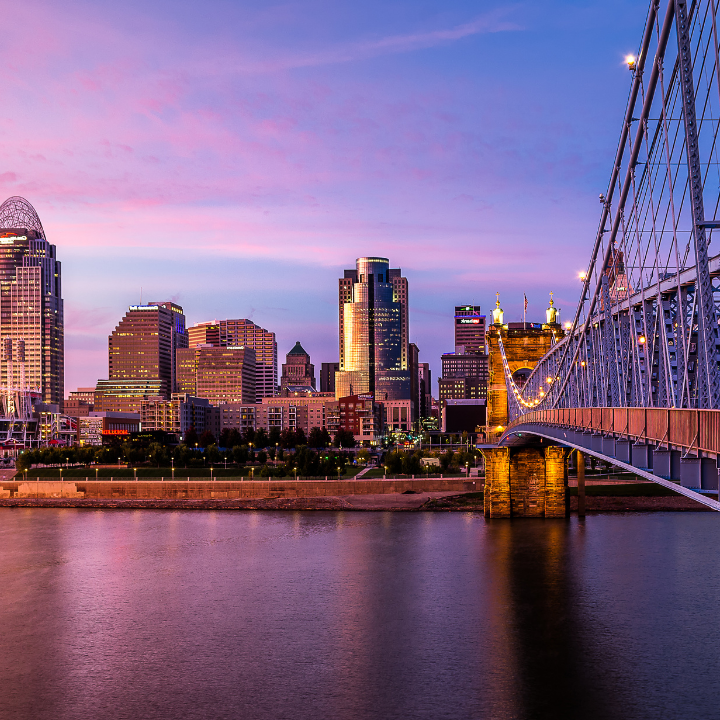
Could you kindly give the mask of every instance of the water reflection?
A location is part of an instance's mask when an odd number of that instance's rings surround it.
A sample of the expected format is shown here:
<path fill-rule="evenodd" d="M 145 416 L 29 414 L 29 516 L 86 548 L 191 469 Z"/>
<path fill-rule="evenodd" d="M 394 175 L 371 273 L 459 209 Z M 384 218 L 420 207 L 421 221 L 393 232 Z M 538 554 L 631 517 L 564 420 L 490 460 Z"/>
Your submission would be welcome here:
<path fill-rule="evenodd" d="M 708 563 L 697 550 L 715 546 L 720 534 L 715 517 L 685 515 L 594 517 L 582 524 L 560 520 L 487 521 L 479 515 L 385 513 L 241 513 L 8 510 L 0 524 L 0 602 L 3 609 L 3 651 L 0 655 L 0 718 L 6 719 L 155 718 L 335 718 L 342 720 L 381 718 L 514 718 L 646 718 L 711 716 L 717 689 L 718 631 L 705 615 L 720 587 L 720 563 Z"/>

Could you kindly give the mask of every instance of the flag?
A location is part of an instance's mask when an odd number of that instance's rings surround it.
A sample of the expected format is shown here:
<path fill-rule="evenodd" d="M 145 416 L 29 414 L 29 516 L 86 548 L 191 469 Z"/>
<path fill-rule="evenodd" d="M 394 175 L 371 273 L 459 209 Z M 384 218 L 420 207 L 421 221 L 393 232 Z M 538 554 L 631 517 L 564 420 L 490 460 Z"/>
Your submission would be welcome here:
<path fill-rule="evenodd" d="M 528 301 L 525 293 L 524 296 L 524 311 L 526 311 L 528 306 Z"/>

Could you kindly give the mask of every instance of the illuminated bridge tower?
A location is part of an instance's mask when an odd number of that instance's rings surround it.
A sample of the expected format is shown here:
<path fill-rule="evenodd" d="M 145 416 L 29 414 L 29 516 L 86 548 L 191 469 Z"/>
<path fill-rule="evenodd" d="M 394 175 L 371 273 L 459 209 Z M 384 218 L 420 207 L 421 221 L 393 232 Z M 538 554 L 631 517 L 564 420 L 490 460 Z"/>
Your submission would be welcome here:
<path fill-rule="evenodd" d="M 532 447 L 501 447 L 484 449 L 486 468 L 485 495 L 485 515 L 489 517 L 564 517 L 567 509 L 567 483 L 566 454 L 563 448 L 540 443 Z M 551 298 L 545 324 L 520 322 L 504 324 L 504 315 L 498 298 L 493 315 L 493 323 L 486 332 L 489 351 L 488 427 L 488 438 L 498 438 L 509 422 L 507 377 L 520 389 L 538 362 L 562 336 L 558 312 Z"/>
<path fill-rule="evenodd" d="M 559 320 L 559 311 L 555 308 L 552 298 L 546 313 L 546 323 L 503 323 L 504 314 L 498 298 L 493 315 L 493 323 L 487 330 L 487 340 L 489 356 L 488 413 L 487 417 L 488 437 L 499 437 L 508 423 L 508 393 L 505 372 L 509 372 L 518 388 L 522 386 L 539 360 L 543 357 L 562 336 L 562 330 Z M 503 347 L 508 369 L 506 370 L 500 343 Z"/>

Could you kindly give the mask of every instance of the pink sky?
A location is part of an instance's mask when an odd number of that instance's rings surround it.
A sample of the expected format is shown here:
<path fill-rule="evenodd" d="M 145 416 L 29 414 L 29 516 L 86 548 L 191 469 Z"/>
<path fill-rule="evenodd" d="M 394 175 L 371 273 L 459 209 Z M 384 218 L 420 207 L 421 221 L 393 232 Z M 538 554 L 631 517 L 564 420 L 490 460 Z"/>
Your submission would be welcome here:
<path fill-rule="evenodd" d="M 66 390 L 92 385 L 107 374 L 107 337 L 130 303 L 145 300 L 173 299 L 184 307 L 189 323 L 216 318 L 249 317 L 277 334 L 281 358 L 299 339 L 317 365 L 337 358 L 337 278 L 360 255 L 383 255 L 402 268 L 410 282 L 411 336 L 437 376 L 440 353 L 452 349 L 452 306 L 474 301 L 490 312 L 497 290 L 510 319 L 520 316 L 523 292 L 530 299 L 529 318 L 541 319 L 551 289 L 567 317 L 575 307 L 578 271 L 585 267 L 599 215 L 598 194 L 605 190 L 630 81 L 621 59 L 638 45 L 647 2 L 521 3 L 428 2 L 257 2 L 43 3 L 2 3 L 5 25 L 23 30 L 6 34 L 1 48 L 0 195 L 23 195 L 35 206 L 62 262 L 66 320 Z"/>

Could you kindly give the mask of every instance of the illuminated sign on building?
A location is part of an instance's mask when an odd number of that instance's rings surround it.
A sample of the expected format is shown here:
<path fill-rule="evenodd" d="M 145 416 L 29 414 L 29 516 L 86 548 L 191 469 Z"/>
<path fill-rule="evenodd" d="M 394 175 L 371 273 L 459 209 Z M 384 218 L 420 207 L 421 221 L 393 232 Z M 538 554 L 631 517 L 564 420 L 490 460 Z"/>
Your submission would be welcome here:
<path fill-rule="evenodd" d="M 480 320 L 477 318 L 460 318 L 456 320 L 458 324 L 480 324 Z"/>

